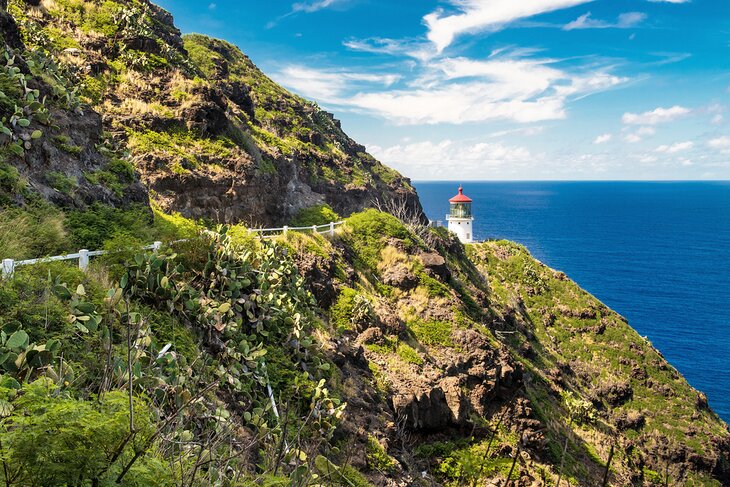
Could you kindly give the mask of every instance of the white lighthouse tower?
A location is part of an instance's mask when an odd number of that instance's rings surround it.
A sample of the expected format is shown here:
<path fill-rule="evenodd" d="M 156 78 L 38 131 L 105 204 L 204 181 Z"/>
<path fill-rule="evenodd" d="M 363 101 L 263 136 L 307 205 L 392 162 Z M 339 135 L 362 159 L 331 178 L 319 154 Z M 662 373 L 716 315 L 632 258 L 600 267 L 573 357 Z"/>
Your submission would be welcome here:
<path fill-rule="evenodd" d="M 448 224 L 448 229 L 456 234 L 462 243 L 473 243 L 473 237 L 472 226 L 474 218 L 472 214 L 472 199 L 463 194 L 463 189 L 461 184 L 458 189 L 458 194 L 449 200 L 450 206 L 450 212 L 446 217 Z"/>

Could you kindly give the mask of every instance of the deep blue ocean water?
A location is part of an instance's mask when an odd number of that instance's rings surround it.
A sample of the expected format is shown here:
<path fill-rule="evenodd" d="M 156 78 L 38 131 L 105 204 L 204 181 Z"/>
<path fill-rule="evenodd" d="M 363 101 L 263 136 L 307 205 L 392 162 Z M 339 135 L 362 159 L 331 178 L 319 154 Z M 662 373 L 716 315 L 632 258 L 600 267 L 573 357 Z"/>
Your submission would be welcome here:
<path fill-rule="evenodd" d="M 631 326 L 651 341 L 694 387 L 706 393 L 713 408 L 725 421 L 730 422 L 730 182 L 465 182 L 464 193 L 473 199 L 475 239 L 506 238 L 524 244 L 534 256 L 549 266 L 562 271 L 603 302 L 627 318 Z M 458 184 L 451 182 L 414 182 L 429 219 L 444 220 L 448 209 L 448 199 L 457 193 Z"/>

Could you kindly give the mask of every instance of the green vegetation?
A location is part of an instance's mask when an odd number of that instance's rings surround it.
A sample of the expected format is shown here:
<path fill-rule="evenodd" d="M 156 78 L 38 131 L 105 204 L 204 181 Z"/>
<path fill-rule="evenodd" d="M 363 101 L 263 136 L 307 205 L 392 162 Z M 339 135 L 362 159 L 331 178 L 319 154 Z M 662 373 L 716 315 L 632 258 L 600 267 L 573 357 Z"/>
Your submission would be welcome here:
<path fill-rule="evenodd" d="M 419 365 L 423 364 L 423 358 L 410 346 L 407 343 L 399 342 L 395 353 L 403 360 L 408 363 Z"/>
<path fill-rule="evenodd" d="M 202 138 L 186 130 L 176 130 L 165 132 L 157 132 L 149 130 L 144 132 L 130 132 L 129 146 L 132 151 L 138 153 L 164 153 L 172 162 L 170 168 L 173 172 L 182 173 L 211 164 L 216 164 L 225 159 L 229 159 L 240 151 L 231 140 L 226 138 L 212 139 Z"/>
<path fill-rule="evenodd" d="M 289 226 L 300 227 L 318 225 L 322 225 L 331 222 L 336 222 L 340 220 L 340 216 L 327 204 L 322 204 L 300 210 L 291 222 Z"/>
<path fill-rule="evenodd" d="M 343 288 L 340 293 L 336 302 L 330 309 L 330 322 L 333 327 L 341 331 L 353 329 L 365 329 L 374 319 L 374 315 L 371 304 L 364 296 L 353 289 L 349 288 Z"/>
<path fill-rule="evenodd" d="M 46 204 L 39 204 L 25 209 L 11 208 L 0 208 L 0 249 L 3 249 L 3 254 L 0 258 L 11 258 L 18 259 L 39 257 L 58 254 L 71 246 L 67 231 L 64 226 L 64 215 L 58 210 Z"/>
<path fill-rule="evenodd" d="M 111 484 L 135 453 L 133 444 L 123 442 L 129 434 L 128 405 L 129 399 L 123 391 L 111 391 L 98 401 L 78 400 L 49 378 L 43 378 L 17 388 L 0 388 L 0 399 L 4 410 L 0 435 L 0 442 L 3 446 L 3 480 L 21 485 L 65 485 L 91 483 Z M 174 477 L 167 464 L 153 448 L 125 477 L 121 485 L 175 485 Z M 135 428 L 140 436 L 151 436 L 155 430 L 154 418 L 148 406 L 138 399 L 134 400 Z"/>
<path fill-rule="evenodd" d="M 450 347 L 454 345 L 451 337 L 452 324 L 448 322 L 435 320 L 429 321 L 425 321 L 421 319 L 416 319 L 407 324 L 409 330 L 420 343 L 431 346 L 441 346 Z"/>
<path fill-rule="evenodd" d="M 49 186 L 66 195 L 70 195 L 77 186 L 78 184 L 75 179 L 69 177 L 64 174 L 59 172 L 52 171 L 45 174 L 47 182 Z"/>
<path fill-rule="evenodd" d="M 370 434 L 367 439 L 366 450 L 368 467 L 375 470 L 385 473 L 391 473 L 395 471 L 397 467 L 397 463 L 385 450 L 375 437 Z"/>
<path fill-rule="evenodd" d="M 391 215 L 370 209 L 353 215 L 347 220 L 346 227 L 349 231 L 347 237 L 360 258 L 363 264 L 371 268 L 377 267 L 382 249 L 386 246 L 387 238 L 395 238 L 403 240 L 407 246 L 414 246 L 414 241 L 412 235 L 401 221 Z"/>

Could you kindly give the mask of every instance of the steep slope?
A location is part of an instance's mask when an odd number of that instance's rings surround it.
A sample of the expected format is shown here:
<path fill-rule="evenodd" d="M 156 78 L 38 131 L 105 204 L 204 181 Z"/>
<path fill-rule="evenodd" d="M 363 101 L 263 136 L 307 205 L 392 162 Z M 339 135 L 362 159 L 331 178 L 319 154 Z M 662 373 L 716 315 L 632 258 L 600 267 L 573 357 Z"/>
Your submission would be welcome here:
<path fill-rule="evenodd" d="M 698 393 L 625 321 L 564 276 L 532 259 L 523 247 L 503 240 L 464 247 L 444 230 L 404 224 L 390 215 L 370 210 L 351 216 L 333 238 L 290 232 L 270 242 L 256 241 L 241 226 L 228 229 L 225 236 L 210 232 L 165 246 L 159 254 L 126 252 L 99 259 L 85 275 L 72 264 L 56 263 L 20 268 L 13 279 L 0 280 L 0 447 L 10 485 L 89 483 L 102 486 L 117 479 L 124 485 L 307 485 L 364 486 L 503 485 L 508 477 L 516 485 L 601 485 L 608 469 L 607 485 L 726 485 L 730 479 L 730 432 Z M 174 226 L 187 237 L 194 224 L 180 220 Z"/>
<path fill-rule="evenodd" d="M 423 214 L 415 192 L 408 180 L 378 162 L 343 132 L 338 121 L 312 103 L 291 94 L 268 79 L 239 49 L 225 42 L 194 35 L 183 38 L 167 12 L 145 0 L 48 0 L 40 1 L 12 0 L 7 9 L 19 24 L 23 47 L 15 38 L 11 44 L 19 54 L 47 59 L 56 65 L 72 95 L 77 88 L 82 101 L 91 105 L 84 109 L 87 127 L 59 127 L 59 132 L 78 140 L 57 142 L 56 146 L 93 151 L 102 131 L 95 114 L 101 114 L 105 133 L 115 149 L 126 153 L 121 159 L 132 163 L 155 201 L 167 210 L 178 211 L 187 216 L 219 222 L 245 221 L 253 225 L 282 224 L 303 208 L 326 203 L 343 215 L 363 208 L 375 201 L 402 201 L 420 218 Z M 97 182 L 122 192 L 112 169 L 95 178 L 83 178 L 79 172 L 63 165 L 49 169 L 71 180 L 71 186 Z M 22 171 L 35 188 L 54 186 L 34 172 Z M 22 162 L 11 156 L 13 166 L 22 167 Z"/>
<path fill-rule="evenodd" d="M 332 281 L 339 290 L 330 311 L 331 325 L 338 326 L 356 347 L 362 344 L 376 394 L 362 394 L 362 368 L 349 374 L 350 387 L 343 392 L 355 425 L 344 423 L 353 437 L 359 436 L 363 459 L 368 455 L 368 438 L 364 425 L 396 461 L 389 475 L 412 482 L 424 469 L 437 481 L 452 485 L 469 485 L 507 476 L 516 450 L 519 456 L 513 472 L 520 485 L 554 485 L 559 476 L 572 485 L 601 485 L 610 455 L 610 485 L 724 485 L 730 481 L 730 434 L 725 424 L 708 407 L 706 397 L 692 388 L 646 339 L 639 336 L 623 319 L 563 275 L 534 260 L 523 247 L 503 240 L 464 247 L 444 232 L 415 228 L 417 236 L 387 215 L 367 212 L 351 217 L 341 243 L 324 252 L 339 254 L 346 268 L 329 274 L 349 277 Z M 353 368 L 360 358 L 353 352 L 348 362 Z M 308 267 L 304 266 L 305 276 L 320 275 Z M 307 252 L 299 245 L 297 255 Z"/>

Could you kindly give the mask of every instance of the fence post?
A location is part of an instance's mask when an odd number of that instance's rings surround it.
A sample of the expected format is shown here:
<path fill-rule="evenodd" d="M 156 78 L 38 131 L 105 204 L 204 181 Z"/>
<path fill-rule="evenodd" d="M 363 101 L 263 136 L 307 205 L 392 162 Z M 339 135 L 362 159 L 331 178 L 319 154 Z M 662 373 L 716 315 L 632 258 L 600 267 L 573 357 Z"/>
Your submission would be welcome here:
<path fill-rule="evenodd" d="M 2 264 L 2 277 L 7 278 L 12 276 L 14 272 L 14 268 L 15 264 L 13 259 L 3 259 Z"/>
<path fill-rule="evenodd" d="M 317 226 L 315 225 L 312 226 L 313 234 L 318 234 Z"/>
<path fill-rule="evenodd" d="M 89 262 L 89 251 L 86 249 L 81 249 L 83 250 L 79 250 L 79 264 L 78 262 L 79 268 L 83 271 L 84 271 L 88 268 Z"/>
<path fill-rule="evenodd" d="M 160 249 L 162 245 L 162 242 L 160 241 L 156 241 L 152 243 L 154 244 L 153 245 L 152 249 L 154 253 L 157 253 Z"/>
<path fill-rule="evenodd" d="M 283 234 L 286 235 L 288 231 L 288 226 L 285 225 L 283 228 Z"/>
<path fill-rule="evenodd" d="M 329 232 L 330 236 L 334 236 L 335 229 L 334 222 L 330 222 L 329 227 Z"/>

